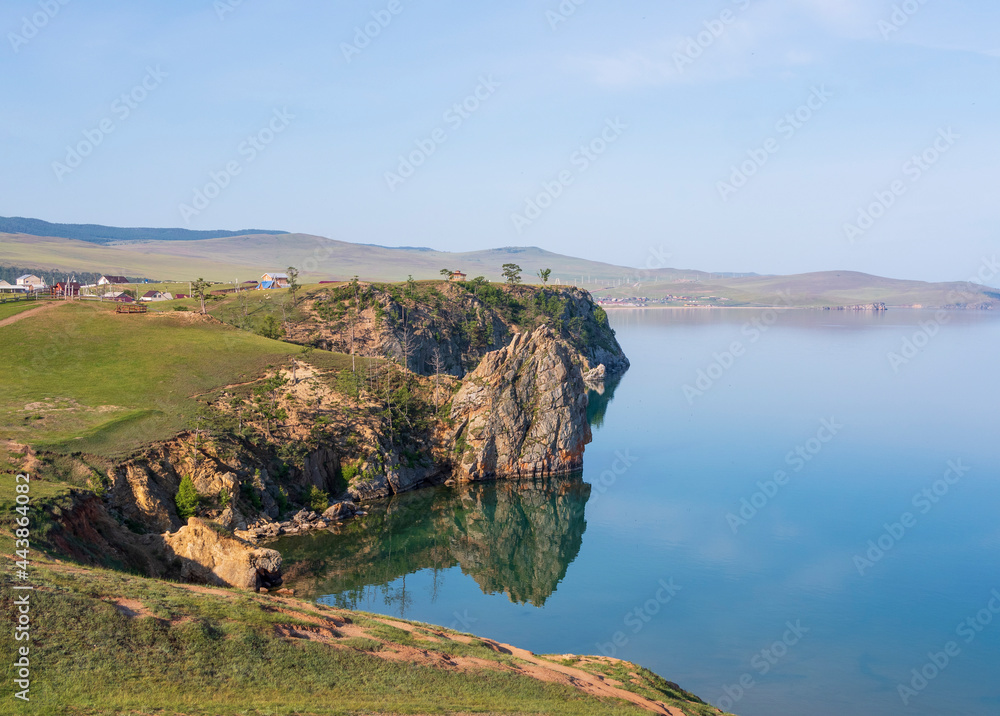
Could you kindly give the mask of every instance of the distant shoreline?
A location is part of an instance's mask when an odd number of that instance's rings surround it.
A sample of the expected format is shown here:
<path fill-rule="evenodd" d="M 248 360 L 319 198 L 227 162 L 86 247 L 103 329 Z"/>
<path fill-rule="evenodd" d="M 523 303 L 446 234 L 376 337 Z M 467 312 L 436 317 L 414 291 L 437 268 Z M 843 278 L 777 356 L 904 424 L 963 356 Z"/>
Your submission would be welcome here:
<path fill-rule="evenodd" d="M 969 312 L 982 313 L 992 313 L 993 311 L 981 309 L 946 308 L 926 306 L 888 306 L 884 311 L 862 310 L 856 310 L 852 308 L 830 307 L 788 306 L 763 305 L 755 306 L 679 306 L 654 305 L 646 306 L 610 305 L 596 304 L 607 310 L 747 310 L 815 311 L 824 311 L 850 313 L 881 313 L 898 310 L 929 311 L 936 311 L 940 310 L 965 313 Z"/>

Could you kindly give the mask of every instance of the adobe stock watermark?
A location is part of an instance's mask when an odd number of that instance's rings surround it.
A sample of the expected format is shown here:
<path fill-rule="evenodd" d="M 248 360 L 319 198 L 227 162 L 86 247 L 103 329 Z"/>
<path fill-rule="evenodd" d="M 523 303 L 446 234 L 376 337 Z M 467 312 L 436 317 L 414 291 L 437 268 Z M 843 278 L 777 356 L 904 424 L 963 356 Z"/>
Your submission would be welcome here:
<path fill-rule="evenodd" d="M 963 652 L 959 640 L 948 640 L 938 652 L 928 651 L 926 662 L 910 671 L 910 681 L 897 683 L 897 692 L 904 706 L 909 706 L 911 701 L 923 693 Z M 958 624 L 955 630 L 955 636 L 968 647 L 1000 617 L 1000 590 L 992 589 L 988 603 L 984 607 Z"/>
<path fill-rule="evenodd" d="M 451 132 L 456 131 L 493 96 L 501 84 L 491 76 L 479 76 L 479 81 L 473 91 L 462 100 L 455 103 L 443 113 L 442 120 L 445 126 L 440 126 L 431 131 L 427 137 L 415 141 L 416 148 L 405 155 L 399 155 L 397 168 L 394 172 L 390 171 L 385 173 L 385 179 L 389 190 L 394 191 L 415 174 L 417 168 L 421 167 L 448 139 Z"/>
<path fill-rule="evenodd" d="M 792 476 L 799 473 L 824 450 L 825 446 L 838 436 L 845 426 L 837 421 L 835 417 L 820 420 L 820 426 L 813 437 L 788 452 L 785 457 L 785 464 L 790 468 L 791 473 L 783 469 L 774 472 L 770 480 L 756 482 L 757 490 L 751 496 L 740 499 L 740 507 L 734 512 L 727 513 L 726 520 L 735 535 L 771 503 L 783 488 L 789 484 Z"/>
<path fill-rule="evenodd" d="M 741 189 L 769 162 L 771 157 L 779 152 L 782 147 L 781 140 L 791 141 L 805 125 L 817 115 L 835 95 L 824 84 L 817 87 L 813 87 L 810 94 L 802 104 L 786 114 L 777 121 L 774 128 L 780 137 L 768 137 L 758 147 L 747 150 L 747 159 L 738 164 L 732 166 L 728 181 L 724 180 L 718 181 L 716 186 L 721 199 L 726 202 Z"/>
<path fill-rule="evenodd" d="M 211 202 L 219 196 L 245 168 L 254 162 L 266 148 L 272 144 L 278 136 L 284 132 L 295 118 L 286 108 L 275 109 L 269 122 L 257 132 L 249 136 L 236 147 L 241 159 L 233 159 L 226 163 L 221 171 L 209 171 L 209 181 L 201 187 L 193 190 L 191 204 L 183 203 L 178 205 L 178 211 L 188 226 L 192 218 L 199 215 L 210 206 Z"/>
<path fill-rule="evenodd" d="M 987 282 L 995 280 L 1000 274 L 1000 263 L 996 255 L 989 257 L 984 257 L 977 272 L 966 281 L 971 284 L 986 286 Z M 957 307 L 967 307 L 970 302 L 982 297 L 972 292 L 956 289 L 948 293 L 947 297 L 950 303 Z"/>
<path fill-rule="evenodd" d="M 347 63 L 351 63 L 355 57 L 359 56 L 386 29 L 390 26 L 396 17 L 402 13 L 405 8 L 400 0 L 390 0 L 384 9 L 371 12 L 372 20 L 361 26 L 356 26 L 354 35 L 351 43 L 342 42 L 340 48 Z"/>
<path fill-rule="evenodd" d="M 470 633 L 474 624 L 478 622 L 477 618 L 470 616 L 467 609 L 460 613 L 457 611 L 453 612 L 454 621 L 452 623 L 449 628 L 453 631 L 463 633 Z"/>
<path fill-rule="evenodd" d="M 903 177 L 894 179 L 883 189 L 875 192 L 873 201 L 866 206 L 858 208 L 856 221 L 844 223 L 843 230 L 846 238 L 853 243 L 866 234 L 896 203 L 898 199 L 906 194 L 910 186 L 915 185 L 930 171 L 955 144 L 962 137 L 950 127 L 938 130 L 938 136 L 923 150 L 906 161 L 901 168 Z"/>
<path fill-rule="evenodd" d="M 615 451 L 615 459 L 607 470 L 602 471 L 596 481 L 594 481 L 593 486 L 597 491 L 603 494 L 617 482 L 618 478 L 627 473 L 634 463 L 638 461 L 637 457 L 631 454 L 631 450 L 627 449 L 624 452 L 620 451 Z"/>
<path fill-rule="evenodd" d="M 662 610 L 676 598 L 682 588 L 674 583 L 673 578 L 659 580 L 656 590 L 650 599 L 628 611 L 623 618 L 623 625 L 632 636 L 639 634 Z M 629 635 L 623 630 L 618 630 L 611 637 L 610 642 L 597 642 L 596 646 L 604 656 L 614 658 L 619 651 L 627 646 L 630 640 Z"/>
<path fill-rule="evenodd" d="M 628 126 L 619 118 L 605 120 L 604 129 L 588 143 L 581 146 L 571 154 L 569 161 L 571 166 L 559 172 L 553 181 L 543 182 L 541 192 L 533 198 L 525 197 L 523 213 L 511 213 L 511 219 L 514 227 L 519 235 L 536 222 L 575 181 L 580 176 L 586 173 L 620 138 Z"/>
<path fill-rule="evenodd" d="M 741 333 L 748 341 L 737 340 L 730 344 L 728 348 L 720 353 L 714 353 L 712 362 L 705 368 L 699 369 L 693 383 L 686 383 L 681 390 L 689 406 L 693 406 L 696 399 L 703 396 L 715 386 L 736 364 L 739 359 L 746 355 L 748 348 L 754 345 L 777 323 L 779 315 L 775 308 L 765 310 L 742 326 Z M 788 306 L 791 300 L 791 293 L 784 290 L 778 292 L 777 305 Z"/>
<path fill-rule="evenodd" d="M 741 675 L 735 682 L 722 687 L 723 694 L 713 704 L 722 711 L 729 712 L 756 686 L 755 674 L 760 677 L 767 675 L 787 656 L 792 648 L 799 644 L 805 635 L 809 633 L 810 628 L 802 626 L 801 620 L 785 622 L 786 629 L 780 638 L 753 655 L 750 660 L 750 670 Z"/>
<path fill-rule="evenodd" d="M 550 27 L 553 31 L 557 30 L 560 25 L 568 21 L 577 11 L 582 6 L 586 4 L 587 0 L 562 0 L 555 10 L 547 10 L 545 15 Z"/>
<path fill-rule="evenodd" d="M 963 464 L 960 459 L 949 462 L 943 476 L 936 480 L 932 484 L 913 495 L 911 503 L 916 512 L 904 511 L 895 522 L 883 524 L 883 533 L 876 538 L 868 541 L 866 550 L 853 556 L 854 565 L 862 577 L 886 556 L 918 524 L 917 515 L 927 515 L 936 505 L 940 503 L 972 468 Z"/>
<path fill-rule="evenodd" d="M 81 130 L 84 138 L 74 145 L 66 145 L 63 161 L 54 161 L 51 166 L 57 180 L 62 183 L 67 175 L 71 174 L 83 164 L 86 158 L 92 155 L 96 148 L 104 143 L 105 139 L 131 117 L 133 112 L 158 88 L 169 75 L 158 64 L 155 68 L 147 65 L 145 75 L 140 82 L 112 102 L 109 109 L 110 114 L 102 119 L 93 128 Z"/>
<path fill-rule="evenodd" d="M 893 5 L 892 12 L 888 18 L 879 20 L 877 27 L 883 39 L 887 40 L 894 34 L 900 31 L 909 23 L 910 19 L 914 16 L 926 5 L 929 0 L 904 0 L 903 2 Z"/>
<path fill-rule="evenodd" d="M 950 322 L 951 317 L 946 310 L 937 310 L 932 320 L 921 321 L 918 329 L 910 336 L 903 338 L 899 352 L 891 351 L 887 354 L 887 360 L 895 373 L 899 373 L 902 367 L 908 364 L 921 353 L 940 332 L 942 328 Z"/>
<path fill-rule="evenodd" d="M 239 7 L 243 4 L 244 0 L 215 0 L 213 6 L 217 16 L 220 21 L 224 21 L 228 15 L 233 13 Z"/>
<path fill-rule="evenodd" d="M 655 271 L 669 267 L 674 255 L 670 252 L 661 244 L 658 248 L 650 247 L 641 268 L 637 270 L 636 277 L 637 282 L 642 282 L 651 280 L 654 276 Z"/>
<path fill-rule="evenodd" d="M 38 5 L 39 9 L 30 16 L 23 16 L 20 32 L 8 32 L 8 39 L 15 54 L 19 53 L 20 49 L 36 37 L 59 13 L 63 7 L 69 4 L 70 0 L 39 0 Z"/>
<path fill-rule="evenodd" d="M 693 37 L 685 37 L 680 48 L 672 54 L 672 58 L 675 69 L 678 73 L 682 73 L 697 60 L 724 35 L 727 30 L 736 20 L 738 16 L 736 12 L 727 8 L 715 18 L 704 22 L 703 29 Z M 731 0 L 740 12 L 746 11 L 751 6 L 751 0 Z"/>

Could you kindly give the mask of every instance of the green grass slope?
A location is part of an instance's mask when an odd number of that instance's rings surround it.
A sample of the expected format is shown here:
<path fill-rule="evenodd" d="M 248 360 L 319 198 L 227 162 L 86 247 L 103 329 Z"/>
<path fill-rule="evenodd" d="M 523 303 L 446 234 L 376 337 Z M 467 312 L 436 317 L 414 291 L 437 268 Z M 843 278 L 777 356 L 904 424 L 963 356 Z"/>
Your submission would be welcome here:
<path fill-rule="evenodd" d="M 24 645 L 6 637 L 0 643 L 3 679 L 0 685 L 0 714 L 155 714 L 218 715 L 448 714 L 452 713 L 638 716 L 650 712 L 620 698 L 593 696 L 568 684 L 535 678 L 539 669 L 558 668 L 557 663 L 511 652 L 492 642 L 434 627 L 253 593 L 176 584 L 97 569 L 84 569 L 39 558 L 31 572 L 31 702 L 15 701 L 14 647 Z M 573 665 L 587 673 L 624 680 L 625 691 L 681 709 L 688 716 L 717 716 L 719 712 L 651 672 L 618 662 Z M 5 624 L 16 621 L 14 580 L 6 573 L 1 577 L 0 608 Z"/>
<path fill-rule="evenodd" d="M 170 312 L 159 315 L 116 315 L 111 304 L 63 302 L 9 326 L 0 327 L 0 362 L 6 372 L 0 400 L 0 437 L 51 449 L 81 451 L 108 456 L 122 454 L 144 444 L 170 437 L 192 424 L 198 407 L 194 395 L 259 376 L 270 365 L 279 365 L 302 348 L 240 331 L 191 313 Z"/>

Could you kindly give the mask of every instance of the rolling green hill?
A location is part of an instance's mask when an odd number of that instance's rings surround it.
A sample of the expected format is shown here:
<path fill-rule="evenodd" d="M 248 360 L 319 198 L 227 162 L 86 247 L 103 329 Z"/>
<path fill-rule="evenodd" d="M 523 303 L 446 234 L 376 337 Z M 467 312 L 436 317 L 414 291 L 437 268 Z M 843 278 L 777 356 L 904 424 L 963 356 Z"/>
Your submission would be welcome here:
<path fill-rule="evenodd" d="M 301 281 L 345 280 L 355 275 L 370 281 L 401 281 L 411 275 L 417 280 L 439 278 L 441 268 L 461 271 L 472 277 L 481 275 L 493 281 L 502 280 L 501 266 L 509 262 L 521 265 L 525 282 L 535 282 L 538 270 L 552 268 L 552 283 L 578 285 L 602 297 L 647 297 L 654 300 L 670 295 L 692 297 L 697 305 L 831 307 L 883 302 L 892 307 L 953 307 L 1000 308 L 1000 291 L 969 283 L 931 283 L 884 278 L 856 272 L 834 271 L 787 276 L 730 276 L 669 268 L 646 270 L 570 257 L 534 247 L 510 247 L 454 254 L 423 248 L 396 248 L 350 243 L 312 235 L 294 234 L 257 234 L 193 240 L 146 241 L 121 244 L 100 244 L 81 240 L 20 234 L 0 234 L 0 264 L 79 272 L 87 271 L 135 276 L 153 276 L 161 280 L 188 281 L 200 276 L 219 283 L 257 279 L 264 273 L 296 266 L 301 272 Z"/>
<path fill-rule="evenodd" d="M 122 454 L 140 445 L 168 438 L 192 424 L 199 405 L 192 396 L 232 383 L 258 377 L 270 365 L 281 365 L 301 348 L 243 332 L 185 311 L 139 316 L 116 315 L 110 303 L 53 302 L 34 309 L 29 318 L 1 328 L 0 360 L 8 375 L 0 405 L 0 437 L 50 448 L 105 454 Z"/>

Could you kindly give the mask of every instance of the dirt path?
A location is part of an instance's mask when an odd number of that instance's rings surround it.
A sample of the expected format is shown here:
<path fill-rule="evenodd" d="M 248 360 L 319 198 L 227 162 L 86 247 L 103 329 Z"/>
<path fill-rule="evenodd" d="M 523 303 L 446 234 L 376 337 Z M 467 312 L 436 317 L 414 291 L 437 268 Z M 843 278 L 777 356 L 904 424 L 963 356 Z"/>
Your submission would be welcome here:
<path fill-rule="evenodd" d="M 27 317 L 36 315 L 40 312 L 50 309 L 58 303 L 53 301 L 43 303 L 40 307 L 24 311 L 2 320 L 0 320 L 0 327 L 4 327 L 15 323 Z"/>

